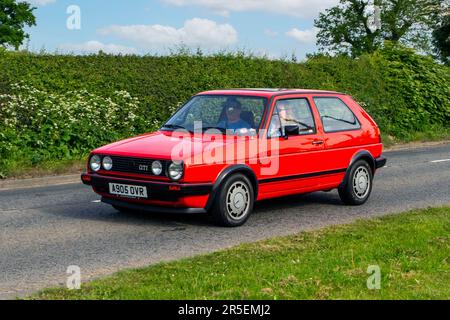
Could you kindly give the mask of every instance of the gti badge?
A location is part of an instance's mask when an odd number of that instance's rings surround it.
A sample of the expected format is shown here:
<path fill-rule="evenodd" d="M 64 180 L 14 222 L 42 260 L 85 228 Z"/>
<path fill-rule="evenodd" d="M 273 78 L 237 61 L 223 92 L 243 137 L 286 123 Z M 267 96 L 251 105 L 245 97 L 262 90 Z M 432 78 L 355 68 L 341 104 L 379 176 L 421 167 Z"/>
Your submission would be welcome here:
<path fill-rule="evenodd" d="M 148 165 L 139 165 L 138 169 L 141 171 L 148 171 L 149 167 Z"/>

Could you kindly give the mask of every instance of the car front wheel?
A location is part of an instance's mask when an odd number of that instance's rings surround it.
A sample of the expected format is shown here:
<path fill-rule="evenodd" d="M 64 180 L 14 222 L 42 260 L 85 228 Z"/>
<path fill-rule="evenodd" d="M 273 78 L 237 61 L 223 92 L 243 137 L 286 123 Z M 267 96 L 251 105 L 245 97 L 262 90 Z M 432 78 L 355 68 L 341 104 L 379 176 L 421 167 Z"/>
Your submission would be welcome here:
<path fill-rule="evenodd" d="M 242 225 L 246 222 L 253 209 L 254 199 L 254 193 L 252 185 L 248 178 L 242 174 L 235 174 L 225 181 L 216 196 L 212 212 L 213 217 L 216 223 L 222 226 L 230 227 L 234 227 Z"/>
<path fill-rule="evenodd" d="M 372 189 L 372 184 L 373 176 L 372 171 L 368 163 L 363 160 L 359 160 L 351 167 L 348 179 L 345 184 L 338 188 L 339 195 L 341 199 L 345 204 L 354 205 L 361 205 L 365 203 L 368 199 L 371 193 Z"/>

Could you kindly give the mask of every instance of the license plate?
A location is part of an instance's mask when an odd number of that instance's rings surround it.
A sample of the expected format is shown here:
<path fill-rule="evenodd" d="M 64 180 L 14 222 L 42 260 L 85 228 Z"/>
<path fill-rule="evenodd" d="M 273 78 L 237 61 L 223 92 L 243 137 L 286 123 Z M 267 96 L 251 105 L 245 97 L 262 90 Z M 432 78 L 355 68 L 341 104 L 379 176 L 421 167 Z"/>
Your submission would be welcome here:
<path fill-rule="evenodd" d="M 109 183 L 109 190 L 111 194 L 129 197 L 138 198 L 146 198 L 148 197 L 147 192 L 147 188 L 143 186 L 138 186 L 121 184 L 113 183 Z"/>

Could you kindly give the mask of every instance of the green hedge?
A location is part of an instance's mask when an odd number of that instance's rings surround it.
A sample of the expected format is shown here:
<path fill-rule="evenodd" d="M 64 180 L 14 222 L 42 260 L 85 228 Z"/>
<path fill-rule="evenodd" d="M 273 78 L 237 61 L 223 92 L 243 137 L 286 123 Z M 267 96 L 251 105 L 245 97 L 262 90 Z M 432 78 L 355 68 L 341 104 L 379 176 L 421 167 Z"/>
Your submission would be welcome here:
<path fill-rule="evenodd" d="M 364 106 L 379 124 L 384 133 L 400 138 L 416 131 L 425 131 L 431 127 L 450 128 L 450 78 L 449 69 L 436 63 L 430 58 L 416 54 L 410 50 L 387 45 L 384 50 L 357 58 L 314 56 L 301 63 L 289 61 L 274 61 L 241 54 L 219 54 L 212 56 L 177 54 L 170 56 L 115 56 L 102 54 L 85 56 L 0 52 L 0 94 L 19 95 L 25 93 L 14 91 L 13 84 L 25 85 L 43 94 L 56 95 L 59 102 L 70 92 L 68 100 L 73 99 L 73 92 L 85 91 L 101 100 L 112 97 L 118 92 L 127 91 L 137 102 L 138 131 L 145 131 L 144 123 L 153 123 L 147 128 L 152 129 L 167 118 L 178 105 L 199 91 L 221 88 L 254 87 L 297 88 L 311 88 L 342 91 L 350 94 Z M 34 154 L 34 158 L 41 159 L 50 156 L 43 136 L 44 145 L 38 146 L 29 138 L 42 129 L 38 125 L 24 130 L 19 126 L 27 120 L 22 119 L 17 124 L 14 151 L 0 153 L 0 174 L 5 162 L 17 153 Z M 109 141 L 105 133 L 101 138 L 92 140 L 84 149 L 79 141 L 70 141 L 62 143 L 64 152 L 54 150 L 50 153 L 60 158 L 78 157 L 94 145 L 100 145 Z M 117 132 L 112 138 L 125 137 L 131 133 L 127 130 Z M 0 122 L 0 142 L 4 125 Z M 8 97 L 4 97 L 0 107 L 7 103 Z M 4 117 L 0 108 L 0 117 Z"/>

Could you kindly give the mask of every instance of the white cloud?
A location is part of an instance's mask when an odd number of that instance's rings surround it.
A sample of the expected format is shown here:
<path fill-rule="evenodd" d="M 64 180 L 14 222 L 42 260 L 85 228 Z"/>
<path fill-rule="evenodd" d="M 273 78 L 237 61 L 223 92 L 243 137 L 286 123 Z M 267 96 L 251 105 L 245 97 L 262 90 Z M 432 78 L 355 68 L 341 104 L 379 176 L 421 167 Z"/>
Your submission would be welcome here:
<path fill-rule="evenodd" d="M 230 12 L 259 11 L 287 15 L 304 18 L 311 18 L 316 16 L 320 12 L 337 4 L 340 0 L 255 0 L 164 0 L 166 3 L 177 6 L 188 6 L 192 5 L 204 7 L 218 14 L 227 16 Z"/>
<path fill-rule="evenodd" d="M 189 47 L 200 47 L 210 49 L 224 48 L 237 42 L 238 38 L 236 30 L 230 24 L 218 24 L 214 21 L 206 19 L 195 18 L 190 20 L 185 21 L 184 26 L 178 29 L 172 26 L 158 25 L 113 25 L 99 30 L 100 35 L 114 35 L 122 39 L 130 40 L 147 49 L 153 49 L 170 48 L 179 45 L 185 45 Z"/>
<path fill-rule="evenodd" d="M 56 0 L 26 0 L 26 2 L 31 3 L 29 4 L 40 6 L 44 6 L 48 4 L 56 2 Z"/>
<path fill-rule="evenodd" d="M 280 54 L 271 52 L 265 48 L 257 48 L 256 50 L 252 51 L 252 54 L 257 57 L 264 58 L 270 60 L 279 60 L 280 58 Z"/>
<path fill-rule="evenodd" d="M 269 37 L 276 37 L 278 34 L 279 33 L 270 29 L 265 29 L 264 32 L 265 35 Z"/>
<path fill-rule="evenodd" d="M 113 44 L 104 44 L 98 41 L 87 41 L 89 42 L 75 44 L 71 43 L 63 44 L 58 47 L 58 49 L 64 52 L 87 53 L 98 53 L 100 50 L 106 53 L 111 54 L 137 54 L 138 52 L 136 48 Z"/>
<path fill-rule="evenodd" d="M 294 28 L 285 33 L 287 34 L 286 35 L 296 40 L 301 43 L 306 44 L 310 44 L 310 43 L 314 44 L 316 41 L 316 37 L 318 30 L 319 29 L 315 28 L 304 30 L 300 30 L 296 28 Z"/>

